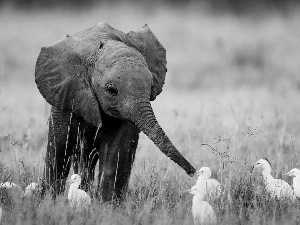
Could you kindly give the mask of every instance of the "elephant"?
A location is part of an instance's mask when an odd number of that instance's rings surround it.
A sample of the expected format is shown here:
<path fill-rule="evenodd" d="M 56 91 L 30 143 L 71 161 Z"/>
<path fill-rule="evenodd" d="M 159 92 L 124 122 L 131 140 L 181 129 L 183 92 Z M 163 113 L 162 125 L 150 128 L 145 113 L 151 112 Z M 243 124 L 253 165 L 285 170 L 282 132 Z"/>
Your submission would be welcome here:
<path fill-rule="evenodd" d="M 45 159 L 45 166 L 43 187 L 55 196 L 63 192 L 70 169 L 71 157 L 77 160 L 81 171 L 82 183 L 81 187 L 86 190 L 90 187 L 95 175 L 95 166 L 99 160 L 99 172 L 96 195 L 104 201 L 122 200 L 127 192 L 129 179 L 138 143 L 140 130 L 146 134 L 153 143 L 168 157 L 176 163 L 191 176 L 195 173 L 195 169 L 174 146 L 157 121 L 150 102 L 155 100 L 162 90 L 167 70 L 166 65 L 166 51 L 147 25 L 136 31 L 132 31 L 127 34 L 113 28 L 105 22 L 101 22 L 94 26 L 73 35 L 68 35 L 60 41 L 48 47 L 43 47 L 37 59 L 35 71 L 35 81 L 40 92 L 45 99 L 51 106 L 49 125 L 48 142 Z"/>

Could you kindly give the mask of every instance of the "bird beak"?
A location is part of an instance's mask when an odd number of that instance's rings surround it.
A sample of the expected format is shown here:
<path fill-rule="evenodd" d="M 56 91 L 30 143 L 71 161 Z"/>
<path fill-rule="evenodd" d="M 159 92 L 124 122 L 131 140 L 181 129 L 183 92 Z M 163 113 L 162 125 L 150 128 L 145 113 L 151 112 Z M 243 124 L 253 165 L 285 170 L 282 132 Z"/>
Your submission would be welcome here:
<path fill-rule="evenodd" d="M 199 175 L 204 171 L 198 171 L 194 173 L 197 175 Z"/>
<path fill-rule="evenodd" d="M 255 163 L 250 165 L 253 167 L 254 167 L 259 164 Z"/>
<path fill-rule="evenodd" d="M 254 167 L 255 166 L 251 165 L 250 174 L 252 174 Z"/>
<path fill-rule="evenodd" d="M 184 190 L 183 193 L 186 193 L 192 191 L 192 189 L 186 189 L 188 190 Z"/>
<path fill-rule="evenodd" d="M 286 175 L 291 176 L 292 174 L 291 170 L 290 172 L 284 174 L 282 175 Z"/>
<path fill-rule="evenodd" d="M 256 163 L 252 164 L 251 165 L 250 174 L 252 174 L 254 167 L 258 164 Z"/>

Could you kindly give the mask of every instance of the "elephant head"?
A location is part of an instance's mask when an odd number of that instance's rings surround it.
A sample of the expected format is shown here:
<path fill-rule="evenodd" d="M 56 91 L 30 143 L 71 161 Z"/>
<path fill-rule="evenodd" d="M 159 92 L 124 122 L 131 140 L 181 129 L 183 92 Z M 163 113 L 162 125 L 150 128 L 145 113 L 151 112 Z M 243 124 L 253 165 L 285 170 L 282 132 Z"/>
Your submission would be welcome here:
<path fill-rule="evenodd" d="M 103 126 L 101 117 L 102 113 L 124 120 L 130 120 L 156 144 L 160 150 L 185 170 L 190 175 L 194 175 L 195 169 L 176 149 L 158 123 L 154 114 L 150 103 L 161 93 L 165 78 L 166 70 L 166 51 L 151 31 L 147 25 L 135 32 L 124 33 L 114 29 L 106 23 L 100 23 L 95 26 L 71 36 L 67 35 L 64 39 L 53 45 L 42 49 L 37 61 L 35 74 L 37 86 L 45 99 L 53 106 L 59 109 L 71 111 L 83 117 L 87 122 L 99 127 Z"/>

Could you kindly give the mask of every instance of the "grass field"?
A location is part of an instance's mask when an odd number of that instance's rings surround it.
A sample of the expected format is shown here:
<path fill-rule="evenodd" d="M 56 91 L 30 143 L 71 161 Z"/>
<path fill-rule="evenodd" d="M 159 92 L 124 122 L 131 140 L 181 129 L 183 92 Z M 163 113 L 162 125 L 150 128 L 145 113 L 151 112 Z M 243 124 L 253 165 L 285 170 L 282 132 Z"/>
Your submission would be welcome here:
<path fill-rule="evenodd" d="M 179 10 L 165 7 L 135 10 L 131 4 L 120 6 L 101 6 L 79 11 L 64 10 L 36 11 L 27 12 L 14 10 L 7 7 L 0 9 L 1 42 L 0 49 L 0 182 L 13 172 L 10 181 L 20 184 L 23 188 L 32 181 L 37 181 L 42 175 L 47 139 L 47 123 L 49 108 L 38 91 L 34 82 L 34 69 L 36 59 L 42 46 L 47 46 L 59 40 L 67 34 L 72 34 L 102 21 L 106 21 L 115 28 L 125 32 L 140 29 L 146 22 L 167 50 L 168 70 L 164 91 L 153 104 L 154 111 L 160 124 L 178 149 L 198 169 L 203 166 L 209 166 L 212 170 L 213 176 L 224 184 L 225 194 L 219 201 L 211 202 L 218 217 L 218 224 L 299 224 L 300 203 L 269 201 L 261 190 L 261 182 L 260 171 L 255 171 L 250 178 L 250 164 L 260 158 L 267 157 L 272 163 L 272 175 L 291 183 L 290 179 L 281 175 L 293 168 L 299 167 L 300 139 L 300 70 L 299 15 L 293 13 L 284 16 L 275 14 L 252 17 L 237 17 L 230 15 L 214 15 L 200 8 L 194 7 Z M 181 192 L 195 184 L 197 178 L 190 178 L 175 164 L 163 155 L 145 135 L 141 134 L 127 199 L 121 207 L 115 209 L 110 205 L 99 202 L 95 199 L 89 212 L 75 213 L 67 206 L 66 195 L 59 196 L 55 203 L 48 198 L 36 201 L 19 201 L 9 207 L 1 204 L 5 210 L 2 224 L 192 224 L 191 203 L 192 196 Z M 231 157 L 222 157 L 224 152 Z"/>

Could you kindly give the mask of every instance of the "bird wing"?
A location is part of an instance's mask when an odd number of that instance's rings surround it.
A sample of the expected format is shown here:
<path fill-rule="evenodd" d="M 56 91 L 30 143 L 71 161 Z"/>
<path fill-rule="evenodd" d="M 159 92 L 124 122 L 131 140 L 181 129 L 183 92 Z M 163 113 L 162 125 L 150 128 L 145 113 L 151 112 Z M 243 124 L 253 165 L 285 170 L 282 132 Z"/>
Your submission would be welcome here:
<path fill-rule="evenodd" d="M 78 201 L 82 203 L 83 204 L 89 204 L 87 205 L 91 204 L 91 199 L 90 197 L 85 191 L 78 189 L 78 194 L 77 192 L 78 200 Z"/>
<path fill-rule="evenodd" d="M 221 196 L 222 190 L 222 186 L 217 180 L 213 179 L 208 179 L 208 181 L 206 183 L 206 188 L 207 194 L 211 197 L 215 198 L 219 198 Z"/>
<path fill-rule="evenodd" d="M 266 188 L 268 192 L 270 192 L 273 197 L 281 198 L 282 197 L 288 197 L 295 198 L 293 189 L 292 188 L 288 183 L 283 180 L 279 179 L 274 179 L 273 181 L 266 184 Z"/>
<path fill-rule="evenodd" d="M 300 196 L 300 177 L 298 176 L 296 176 L 293 180 L 293 187 L 295 194 L 299 199 Z"/>
<path fill-rule="evenodd" d="M 221 185 L 217 180 L 213 179 L 208 179 L 206 186 L 207 186 L 207 190 L 213 189 L 217 189 L 221 188 Z"/>
<path fill-rule="evenodd" d="M 284 180 L 276 179 L 275 178 L 274 183 L 277 188 L 280 188 L 284 191 L 289 192 L 293 192 L 293 190 L 291 186 L 286 182 Z"/>

